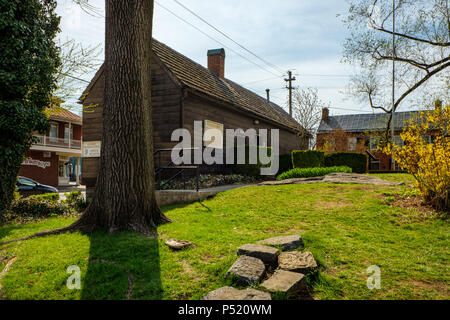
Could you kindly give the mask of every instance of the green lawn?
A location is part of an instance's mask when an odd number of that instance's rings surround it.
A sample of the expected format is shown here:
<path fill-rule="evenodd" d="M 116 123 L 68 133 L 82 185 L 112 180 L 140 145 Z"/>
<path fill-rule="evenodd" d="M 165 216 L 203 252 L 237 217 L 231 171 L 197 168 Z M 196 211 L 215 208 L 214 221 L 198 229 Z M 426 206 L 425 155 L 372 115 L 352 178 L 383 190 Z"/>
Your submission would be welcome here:
<path fill-rule="evenodd" d="M 240 245 L 283 234 L 301 234 L 304 238 L 306 250 L 313 252 L 321 267 L 320 275 L 310 280 L 316 299 L 449 299 L 450 239 L 448 221 L 432 218 L 424 219 L 419 212 L 387 206 L 381 193 L 399 191 L 401 187 L 382 187 L 355 185 L 311 185 L 255 186 L 226 192 L 204 202 L 181 206 L 165 207 L 164 211 L 174 222 L 159 228 L 158 239 L 149 239 L 134 233 L 118 233 L 110 235 L 101 232 L 88 235 L 76 233 L 45 237 L 9 245 L 0 250 L 0 256 L 19 257 L 2 280 L 4 299 L 124 299 L 129 281 L 127 276 L 119 266 L 92 262 L 92 259 L 104 259 L 120 265 L 134 276 L 133 299 L 199 299 L 208 292 L 224 285 L 223 275 L 236 259 L 236 250 Z M 40 230 L 57 228 L 68 225 L 74 219 L 64 218 L 52 218 L 43 222 L 20 226 L 0 226 L 0 241 L 28 235 Z M 366 286 L 366 268 L 374 264 L 381 268 L 381 290 L 370 291 Z M 79 265 L 82 276 L 82 290 L 69 290 L 66 286 L 67 268 L 72 265 Z M 189 240 L 197 246 L 182 252 L 172 252 L 163 244 L 166 238 Z"/>
<path fill-rule="evenodd" d="M 414 185 L 415 181 L 415 180 L 412 175 L 408 174 L 400 173 L 381 173 L 379 174 L 372 174 L 370 175 L 375 176 L 388 181 L 395 182 L 405 182 L 405 184 L 410 185 Z"/>

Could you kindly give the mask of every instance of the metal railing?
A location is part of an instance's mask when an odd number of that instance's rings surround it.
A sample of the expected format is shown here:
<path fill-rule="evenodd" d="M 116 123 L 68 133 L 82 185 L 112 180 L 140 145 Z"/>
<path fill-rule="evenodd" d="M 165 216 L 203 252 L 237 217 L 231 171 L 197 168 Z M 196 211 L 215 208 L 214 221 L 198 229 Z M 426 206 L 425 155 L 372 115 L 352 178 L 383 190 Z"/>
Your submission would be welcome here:
<path fill-rule="evenodd" d="M 62 138 L 54 138 L 47 136 L 39 135 L 35 135 L 33 136 L 37 138 L 38 141 L 33 145 L 41 146 L 56 147 L 63 148 L 76 149 L 81 150 L 81 140 L 68 139 Z"/>
<path fill-rule="evenodd" d="M 180 166 L 176 165 L 171 161 L 166 165 L 162 165 L 162 160 L 161 155 L 165 152 L 172 152 L 173 149 L 159 149 L 154 152 L 155 166 L 156 188 L 160 191 L 164 186 L 180 177 L 183 182 L 184 189 L 186 189 L 186 176 L 184 173 L 189 170 L 195 170 L 195 189 L 198 193 L 199 189 L 199 165 L 185 166 Z M 168 172 L 175 173 L 163 181 L 162 179 L 164 172 Z M 187 150 L 196 150 L 196 148 L 184 148 L 180 149 L 177 149 L 182 151 Z"/>

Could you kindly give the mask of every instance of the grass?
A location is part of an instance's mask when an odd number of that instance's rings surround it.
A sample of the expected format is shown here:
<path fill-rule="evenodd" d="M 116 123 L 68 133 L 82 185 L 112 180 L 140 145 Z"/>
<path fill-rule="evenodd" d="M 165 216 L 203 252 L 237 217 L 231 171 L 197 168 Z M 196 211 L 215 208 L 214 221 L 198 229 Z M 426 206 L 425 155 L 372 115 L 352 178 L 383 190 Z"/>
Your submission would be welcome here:
<path fill-rule="evenodd" d="M 402 187 L 388 187 L 352 185 L 307 184 L 309 185 L 255 186 L 225 192 L 201 203 L 164 207 L 164 211 L 174 222 L 158 228 L 158 239 L 149 239 L 137 234 L 125 232 L 110 235 L 100 232 L 89 235 L 77 233 L 45 237 L 10 245 L 0 249 L 0 256 L 17 257 L 9 272 L 2 278 L 3 297 L 7 299 L 124 299 L 128 283 L 127 275 L 118 266 L 95 263 L 90 259 L 103 259 L 119 264 L 134 276 L 133 299 L 200 299 L 208 292 L 227 284 L 223 277 L 236 258 L 236 249 L 243 244 L 283 234 L 302 234 L 305 244 L 305 249 L 313 253 L 321 268 L 319 274 L 309 279 L 316 299 L 449 299 L 450 235 L 448 221 L 419 218 L 419 212 L 389 206 L 384 200 L 383 193 L 400 191 Z M 40 230 L 58 228 L 69 224 L 75 219 L 59 217 L 27 225 L 16 226 L 12 225 L 0 227 L 0 239 L 4 241 L 31 234 Z M 66 287 L 67 267 L 77 265 L 81 268 L 82 290 L 70 290 Z M 369 290 L 366 285 L 367 277 L 366 270 L 371 264 L 381 267 L 381 290 Z M 163 243 L 166 238 L 189 240 L 197 246 L 180 252 L 172 252 Z M 5 262 L 0 262 L 0 268 L 4 268 Z"/>
<path fill-rule="evenodd" d="M 372 174 L 370 175 L 375 176 L 388 181 L 395 182 L 403 182 L 408 185 L 412 185 L 416 182 L 412 175 L 403 173 L 381 173 L 379 174 Z"/>
<path fill-rule="evenodd" d="M 277 180 L 283 180 L 295 178 L 304 178 L 313 177 L 324 176 L 331 173 L 336 173 L 340 172 L 347 173 L 351 173 L 352 169 L 346 166 L 342 166 L 336 167 L 324 167 L 302 168 L 295 168 L 281 174 L 277 178 Z"/>

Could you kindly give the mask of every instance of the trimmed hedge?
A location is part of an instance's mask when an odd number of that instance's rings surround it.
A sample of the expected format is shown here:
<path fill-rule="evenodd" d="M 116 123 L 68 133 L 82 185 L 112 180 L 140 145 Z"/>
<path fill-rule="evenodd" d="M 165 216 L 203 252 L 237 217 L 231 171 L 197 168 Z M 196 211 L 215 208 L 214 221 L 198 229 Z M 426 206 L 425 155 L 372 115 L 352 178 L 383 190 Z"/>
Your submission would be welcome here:
<path fill-rule="evenodd" d="M 57 193 L 45 193 L 47 194 L 32 195 L 28 198 L 30 198 L 44 199 L 52 202 L 58 202 L 59 200 L 59 194 Z"/>
<path fill-rule="evenodd" d="M 324 151 L 308 150 L 296 150 L 292 152 L 292 168 L 304 168 L 323 167 L 325 163 L 324 158 Z"/>
<path fill-rule="evenodd" d="M 283 154 L 279 155 L 279 169 L 278 174 L 281 174 L 290 170 L 293 169 L 292 164 L 292 158 L 290 153 L 286 154 Z"/>
<path fill-rule="evenodd" d="M 245 147 L 245 164 L 237 164 L 237 147 L 234 148 L 234 161 L 235 165 L 233 167 L 233 173 L 238 174 L 250 176 L 259 176 L 261 173 L 260 169 L 263 167 L 270 167 L 270 163 L 267 165 L 263 165 L 260 163 L 259 156 L 259 148 L 263 148 L 267 149 L 267 154 L 270 158 L 271 154 L 271 148 L 269 147 L 258 147 L 257 150 L 257 164 L 249 164 L 249 147 L 247 144 Z"/>
<path fill-rule="evenodd" d="M 34 217 L 39 218 L 48 217 L 54 215 L 62 215 L 70 211 L 66 204 L 51 201 L 44 199 L 35 197 L 33 198 L 29 198 L 22 198 L 13 202 L 10 211 L 22 217 Z"/>
<path fill-rule="evenodd" d="M 282 174 L 277 177 L 277 180 L 283 180 L 295 178 L 303 178 L 323 176 L 332 173 L 342 172 L 345 173 L 352 173 L 352 168 L 345 166 L 341 166 L 339 167 L 325 167 L 303 168 L 295 168 Z"/>
<path fill-rule="evenodd" d="M 354 173 L 367 173 L 367 157 L 364 153 L 341 152 L 338 153 L 327 154 L 325 157 L 325 167 L 342 166 L 347 166 L 351 168 Z"/>

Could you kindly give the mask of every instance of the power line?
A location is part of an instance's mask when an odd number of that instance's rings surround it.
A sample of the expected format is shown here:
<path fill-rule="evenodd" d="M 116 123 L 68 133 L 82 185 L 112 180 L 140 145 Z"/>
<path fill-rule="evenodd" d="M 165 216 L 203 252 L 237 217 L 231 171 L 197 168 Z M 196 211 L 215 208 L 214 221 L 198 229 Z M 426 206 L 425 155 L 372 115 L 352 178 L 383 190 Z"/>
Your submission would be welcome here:
<path fill-rule="evenodd" d="M 175 2 L 193 15 L 212 28 L 241 48 L 255 57 L 278 72 L 285 73 L 281 69 L 273 64 L 262 58 L 248 49 L 244 46 L 236 41 L 226 34 L 210 23 L 204 19 L 187 7 L 181 3 L 177 0 L 172 0 Z"/>
<path fill-rule="evenodd" d="M 81 81 L 89 84 L 91 82 L 86 80 L 67 74 L 65 74 L 65 76 Z"/>
<path fill-rule="evenodd" d="M 272 80 L 277 79 L 283 78 L 281 77 L 283 76 L 278 76 L 276 77 L 275 77 L 264 79 L 253 81 L 242 84 L 240 85 L 245 85 L 258 83 Z"/>
<path fill-rule="evenodd" d="M 373 111 L 360 110 L 352 109 L 345 108 L 335 107 L 328 107 L 326 108 L 333 109 L 348 111 L 361 112 L 372 113 Z"/>
<path fill-rule="evenodd" d="M 351 75 L 347 75 L 331 74 L 294 74 L 296 75 L 304 77 L 351 77 Z"/>
<path fill-rule="evenodd" d="M 218 43 L 240 57 L 253 64 L 259 68 L 278 77 L 280 77 L 280 76 L 262 66 L 251 60 L 242 55 L 236 51 L 227 46 L 218 40 L 214 38 L 199 28 L 189 22 L 172 11 L 159 3 L 158 1 L 155 1 L 156 4 L 162 8 L 167 11 L 180 20 L 189 25 L 210 39 Z"/>

